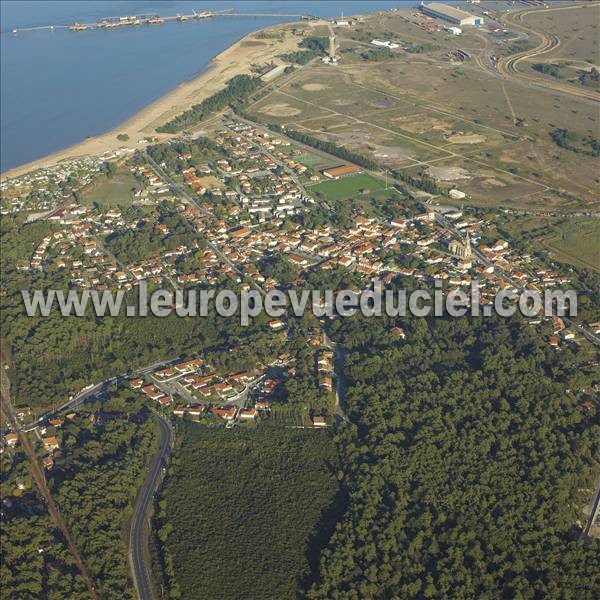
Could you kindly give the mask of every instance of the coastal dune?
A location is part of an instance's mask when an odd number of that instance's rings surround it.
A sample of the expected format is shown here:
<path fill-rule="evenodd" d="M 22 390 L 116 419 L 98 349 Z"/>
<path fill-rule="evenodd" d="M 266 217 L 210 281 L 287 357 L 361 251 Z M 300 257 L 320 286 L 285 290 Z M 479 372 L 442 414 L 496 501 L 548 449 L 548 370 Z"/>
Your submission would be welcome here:
<path fill-rule="evenodd" d="M 97 156 L 123 148 L 142 148 L 148 143 L 144 141 L 149 135 L 161 140 L 172 138 L 172 134 L 158 134 L 154 129 L 187 109 L 225 87 L 227 81 L 236 75 L 250 73 L 252 64 L 281 63 L 277 55 L 296 50 L 299 38 L 291 32 L 290 24 L 273 26 L 247 35 L 215 57 L 203 72 L 193 79 L 182 83 L 165 95 L 155 101 L 112 130 L 103 134 L 87 138 L 81 142 L 31 162 L 9 170 L 2 174 L 2 178 L 16 177 L 33 170 L 48 167 L 62 161 L 85 156 Z M 127 134 L 130 138 L 125 142 L 117 139 L 117 134 Z"/>

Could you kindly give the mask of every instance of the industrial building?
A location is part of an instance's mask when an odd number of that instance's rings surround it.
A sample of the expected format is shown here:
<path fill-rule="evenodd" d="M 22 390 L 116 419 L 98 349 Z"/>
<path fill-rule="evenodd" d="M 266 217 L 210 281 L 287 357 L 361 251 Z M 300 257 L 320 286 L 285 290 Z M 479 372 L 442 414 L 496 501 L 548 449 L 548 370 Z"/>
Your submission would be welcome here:
<path fill-rule="evenodd" d="M 436 2 L 428 4 L 421 3 L 420 8 L 421 12 L 429 16 L 442 19 L 459 26 L 470 25 L 479 26 L 483 24 L 483 18 L 474 15 L 459 9 L 455 7 Z"/>

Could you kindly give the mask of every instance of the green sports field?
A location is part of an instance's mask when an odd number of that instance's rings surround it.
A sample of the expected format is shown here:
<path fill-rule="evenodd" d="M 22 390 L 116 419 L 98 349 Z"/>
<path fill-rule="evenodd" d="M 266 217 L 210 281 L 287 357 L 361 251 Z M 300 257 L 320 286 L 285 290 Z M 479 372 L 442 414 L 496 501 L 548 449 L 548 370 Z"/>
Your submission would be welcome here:
<path fill-rule="evenodd" d="M 360 173 L 342 178 L 338 180 L 332 180 L 324 181 L 310 188 L 311 192 L 327 201 L 328 200 L 333 201 L 342 200 L 358 196 L 365 195 L 372 197 L 378 195 L 379 192 L 385 192 L 385 183 L 367 174 Z"/>

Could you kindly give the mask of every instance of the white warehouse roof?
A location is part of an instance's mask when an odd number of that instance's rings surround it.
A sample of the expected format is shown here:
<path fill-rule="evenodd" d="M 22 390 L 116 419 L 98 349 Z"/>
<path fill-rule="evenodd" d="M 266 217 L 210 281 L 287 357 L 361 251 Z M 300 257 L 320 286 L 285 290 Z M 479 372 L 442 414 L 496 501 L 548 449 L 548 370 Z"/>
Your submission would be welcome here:
<path fill-rule="evenodd" d="M 458 24 L 474 24 L 475 20 L 480 18 L 472 14 L 452 6 L 437 2 L 431 2 L 433 3 L 426 4 L 422 3 L 421 8 L 426 13 L 441 17 Z"/>

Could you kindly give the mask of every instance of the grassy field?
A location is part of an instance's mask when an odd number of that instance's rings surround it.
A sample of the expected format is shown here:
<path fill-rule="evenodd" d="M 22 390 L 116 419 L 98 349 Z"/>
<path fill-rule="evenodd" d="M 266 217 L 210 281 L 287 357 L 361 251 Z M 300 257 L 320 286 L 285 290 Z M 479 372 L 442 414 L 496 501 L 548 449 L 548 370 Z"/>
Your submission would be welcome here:
<path fill-rule="evenodd" d="M 556 230 L 540 240 L 541 245 L 548 249 L 550 255 L 560 261 L 591 269 L 600 272 L 600 221 L 596 219 L 572 219 L 556 228 Z"/>
<path fill-rule="evenodd" d="M 518 239 L 524 239 L 535 245 L 541 245 L 554 260 L 600 272 L 600 223 L 599 219 L 579 218 L 564 219 L 548 217 L 544 218 L 532 217 L 517 217 L 511 219 L 502 227 L 512 236 Z"/>
<path fill-rule="evenodd" d="M 171 557 L 182 598 L 189 600 L 236 600 L 240 598 L 260 600 L 279 600 L 299 597 L 302 589 L 309 583 L 321 549 L 331 533 L 334 522 L 338 484 L 335 476 L 336 452 L 331 435 L 327 431 L 278 429 L 264 426 L 251 430 L 240 428 L 230 431 L 183 422 L 178 436 L 183 440 L 163 490 L 163 499 L 167 554 Z"/>
<path fill-rule="evenodd" d="M 139 189 L 140 185 L 130 172 L 125 170 L 120 170 L 112 178 L 104 177 L 100 178 L 85 189 L 82 194 L 82 201 L 86 204 L 90 205 L 96 203 L 103 208 L 114 206 L 126 206 L 131 205 L 134 199 L 133 188 Z"/>
<path fill-rule="evenodd" d="M 333 160 L 330 160 L 320 155 L 312 154 L 307 153 L 303 155 L 296 157 L 297 161 L 306 166 L 313 168 L 321 169 L 335 166 L 339 163 Z"/>
<path fill-rule="evenodd" d="M 383 182 L 378 180 L 367 174 L 356 174 L 337 180 L 324 181 L 310 188 L 311 192 L 321 196 L 326 200 L 337 201 L 363 195 L 368 196 L 373 196 L 381 192 L 388 194 L 385 190 L 385 186 Z"/>

